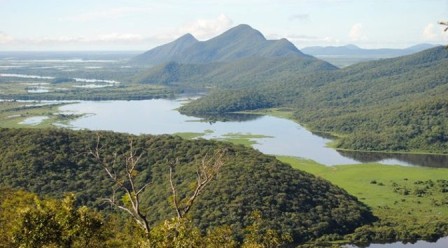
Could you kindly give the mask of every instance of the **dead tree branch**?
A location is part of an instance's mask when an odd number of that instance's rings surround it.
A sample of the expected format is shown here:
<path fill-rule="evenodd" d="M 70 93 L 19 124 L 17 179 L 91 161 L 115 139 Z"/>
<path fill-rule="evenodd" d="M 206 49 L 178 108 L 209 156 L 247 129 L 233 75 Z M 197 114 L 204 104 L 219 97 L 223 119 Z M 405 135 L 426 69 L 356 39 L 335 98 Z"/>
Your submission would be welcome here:
<path fill-rule="evenodd" d="M 149 182 L 138 188 L 135 183 L 138 173 L 136 169 L 143 155 L 143 152 L 138 155 L 133 145 L 133 140 L 129 140 L 129 151 L 119 155 L 115 153 L 111 162 L 101 154 L 102 146 L 100 146 L 100 137 L 98 134 L 96 147 L 88 152 L 103 168 L 114 184 L 113 187 L 113 193 L 111 197 L 106 200 L 107 202 L 132 216 L 136 223 L 143 228 L 147 235 L 150 231 L 150 227 L 145 215 L 142 212 L 140 202 L 141 204 L 141 194 L 150 183 Z M 126 201 L 118 200 L 116 198 L 116 191 L 121 191 L 124 193 Z"/>
<path fill-rule="evenodd" d="M 218 150 L 211 156 L 206 155 L 201 161 L 197 167 L 196 174 L 196 183 L 194 191 L 191 193 L 190 197 L 186 197 L 186 198 L 179 201 L 177 191 L 175 185 L 173 181 L 174 176 L 173 173 L 173 169 L 176 165 L 170 165 L 169 174 L 169 178 L 171 190 L 172 191 L 173 203 L 178 219 L 183 218 L 190 210 L 194 203 L 197 198 L 209 183 L 216 177 L 224 163 L 223 158 L 225 151 L 221 150 Z M 176 159 L 176 164 L 177 166 L 180 160 Z"/>

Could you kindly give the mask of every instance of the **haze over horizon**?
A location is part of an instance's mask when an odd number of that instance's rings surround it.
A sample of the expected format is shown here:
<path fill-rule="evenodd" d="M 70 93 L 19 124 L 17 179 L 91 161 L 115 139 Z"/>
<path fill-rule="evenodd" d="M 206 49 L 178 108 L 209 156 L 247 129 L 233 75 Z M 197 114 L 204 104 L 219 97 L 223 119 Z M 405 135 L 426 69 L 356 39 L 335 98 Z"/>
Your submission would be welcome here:
<path fill-rule="evenodd" d="M 311 46 L 338 46 L 353 44 L 363 48 L 404 48 L 422 43 L 443 44 L 448 43 L 448 34 L 443 32 L 443 27 L 436 23 L 448 19 L 448 0 L 442 0 L 305 0 L 248 0 L 244 1 L 228 0 L 217 1 L 193 0 L 187 2 L 178 0 L 152 1 L 137 0 L 119 1 L 93 0 L 66 1 L 46 0 L 36 1 L 28 0 L 0 0 L 0 51 L 34 51 L 113 50 L 147 50 L 171 41 L 187 33 L 191 33 L 199 40 L 207 40 L 239 24 L 247 24 L 263 33 L 267 39 L 287 38 L 300 49 Z"/>

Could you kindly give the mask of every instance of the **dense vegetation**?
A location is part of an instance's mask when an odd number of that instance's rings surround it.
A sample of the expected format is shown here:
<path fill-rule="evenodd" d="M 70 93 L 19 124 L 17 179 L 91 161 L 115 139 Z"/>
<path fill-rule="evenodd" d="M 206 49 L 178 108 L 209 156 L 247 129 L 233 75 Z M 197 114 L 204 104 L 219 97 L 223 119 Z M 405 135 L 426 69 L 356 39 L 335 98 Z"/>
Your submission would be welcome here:
<path fill-rule="evenodd" d="M 333 133 L 341 137 L 337 146 L 344 149 L 442 153 L 448 153 L 448 102 L 446 96 L 448 92 L 448 74 L 446 70 L 448 63 L 448 51 L 441 47 L 437 47 L 409 56 L 359 64 L 339 70 L 325 71 L 314 74 L 302 74 L 294 75 L 286 72 L 278 81 L 259 82 L 254 91 L 269 97 L 269 102 L 262 105 L 271 106 L 287 106 L 293 108 L 295 117 L 299 122 L 316 131 Z M 202 99 L 184 107 L 181 111 L 188 114 L 203 114 L 207 112 L 219 112 L 227 106 L 239 101 L 249 102 L 251 98 L 239 93 L 227 96 L 221 92 L 217 92 L 205 97 L 210 99 Z M 245 110 L 244 106 L 254 106 L 254 103 L 242 105 L 239 111 Z M 219 100 L 210 105 L 212 99 Z M 257 102 L 257 96 L 252 99 Z M 243 100 L 237 100 L 240 96 Z"/>
<path fill-rule="evenodd" d="M 225 149 L 225 164 L 217 179 L 213 181 L 196 202 L 190 214 L 192 222 L 203 231 L 225 225 L 229 226 L 237 239 L 242 239 L 245 230 L 251 223 L 251 214 L 259 210 L 263 218 L 262 227 L 272 229 L 284 234 L 290 234 L 296 242 L 302 242 L 328 234 L 343 234 L 351 232 L 356 227 L 370 222 L 373 218 L 367 208 L 343 190 L 309 174 L 295 170 L 273 158 L 244 147 L 204 140 L 188 141 L 172 136 L 134 136 L 105 132 L 100 132 L 101 153 L 109 159 L 115 154 L 124 154 L 129 148 L 129 139 L 133 139 L 134 149 L 143 155 L 138 167 L 137 183 L 141 184 L 148 181 L 152 182 L 146 189 L 142 197 L 145 211 L 151 224 L 175 216 L 169 200 L 171 195 L 168 177 L 169 166 L 178 159 L 179 163 L 175 167 L 175 184 L 180 188 L 179 195 L 188 195 L 191 183 L 195 181 L 195 166 L 203 157 L 217 149 Z M 87 131 L 9 129 L 0 129 L 0 170 L 3 186 L 24 189 L 44 196 L 61 197 L 67 192 L 75 192 L 78 204 L 93 206 L 101 209 L 106 207 L 100 199 L 111 195 L 111 184 L 101 166 L 87 153 L 97 145 L 97 138 L 95 133 Z"/>
<path fill-rule="evenodd" d="M 257 57 L 252 57 L 244 58 L 228 63 L 188 64 L 183 64 L 176 62 L 172 62 L 156 66 L 138 74 L 133 81 L 144 84 L 154 84 L 205 87 L 240 88 L 257 86 L 263 83 L 270 82 L 280 82 L 288 80 L 293 75 L 313 75 L 317 72 L 331 71 L 337 69 L 333 65 L 313 58 L 295 57 L 275 57 L 271 58 Z"/>

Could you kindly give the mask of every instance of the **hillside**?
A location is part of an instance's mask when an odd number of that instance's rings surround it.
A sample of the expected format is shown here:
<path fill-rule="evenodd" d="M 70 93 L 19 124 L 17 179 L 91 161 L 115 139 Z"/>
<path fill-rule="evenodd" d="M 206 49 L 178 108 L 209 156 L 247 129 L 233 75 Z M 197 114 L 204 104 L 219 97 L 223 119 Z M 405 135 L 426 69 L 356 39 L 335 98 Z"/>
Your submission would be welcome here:
<path fill-rule="evenodd" d="M 239 236 L 250 223 L 251 214 L 255 211 L 260 211 L 263 217 L 263 226 L 292 236 L 297 243 L 331 233 L 340 234 L 349 233 L 359 226 L 372 221 L 373 217 L 367 208 L 343 190 L 307 173 L 296 170 L 274 158 L 245 147 L 204 140 L 187 141 L 175 136 L 133 136 L 108 132 L 100 132 L 100 149 L 105 158 L 113 159 L 113 154 L 123 154 L 129 150 L 129 140 L 133 139 L 133 146 L 136 152 L 143 155 L 138 166 L 137 188 L 149 180 L 153 182 L 145 190 L 142 196 L 145 212 L 151 223 L 174 217 L 175 213 L 168 200 L 171 194 L 168 176 L 169 167 L 177 158 L 179 162 L 175 167 L 175 184 L 179 190 L 179 195 L 186 195 L 195 179 L 197 163 L 207 154 L 211 154 L 217 149 L 225 150 L 224 165 L 218 176 L 199 197 L 190 213 L 194 223 L 203 230 L 228 224 Z M 87 154 L 97 146 L 97 134 L 87 131 L 8 129 L 0 129 L 0 171 L 2 180 L 0 186 L 19 188 L 43 195 L 61 198 L 66 192 L 75 192 L 79 203 L 104 208 L 101 199 L 111 195 L 111 184 L 102 168 Z"/>
<path fill-rule="evenodd" d="M 134 61 L 160 62 L 160 63 L 136 75 L 132 80 L 137 83 L 149 84 L 178 85 L 200 87 L 224 87 L 241 88 L 287 79 L 298 74 L 303 75 L 310 74 L 320 71 L 329 71 L 337 69 L 335 66 L 311 56 L 305 55 L 296 48 L 292 43 L 285 39 L 275 40 L 268 40 L 258 31 L 245 24 L 235 27 L 209 40 L 201 42 L 195 42 L 189 47 L 172 55 L 167 53 L 175 44 L 182 43 L 182 38 L 136 57 Z M 166 54 L 166 57 L 158 57 L 162 54 Z"/>
<path fill-rule="evenodd" d="M 275 40 L 268 40 L 258 31 L 247 25 L 241 24 L 207 41 L 198 41 L 192 36 L 188 34 L 170 43 L 155 48 L 135 57 L 131 62 L 143 65 L 156 65 L 171 62 L 186 64 L 201 64 L 221 62 L 228 62 L 249 57 L 259 57 L 266 58 L 294 56 L 301 57 L 308 57 L 302 53 L 291 43 L 287 39 Z"/>
<path fill-rule="evenodd" d="M 137 75 L 133 80 L 139 83 L 145 84 L 182 85 L 191 85 L 207 87 L 208 86 L 214 86 L 245 88 L 263 83 L 281 81 L 286 80 L 292 76 L 313 74 L 318 71 L 330 71 L 337 68 L 330 64 L 314 58 L 287 57 L 283 58 L 264 58 L 248 57 L 228 63 L 192 64 L 182 64 L 173 62 L 151 68 L 144 72 Z"/>
<path fill-rule="evenodd" d="M 306 75 L 296 75 L 290 74 L 287 79 L 267 84 L 254 90 L 261 93 L 271 100 L 264 105 L 279 107 L 284 106 L 293 108 L 297 120 L 315 131 L 332 133 L 342 137 L 337 146 L 344 149 L 410 152 L 448 153 L 448 101 L 446 97 L 448 93 L 448 51 L 441 46 L 412 55 L 396 58 L 362 63 L 339 70 L 335 70 Z M 237 96 L 240 95 L 247 103 L 248 97 L 238 93 L 226 99 L 222 97 L 226 95 L 220 92 L 200 99 L 184 107 L 181 111 L 188 114 L 204 114 L 208 112 L 217 112 L 225 106 L 240 101 Z M 214 102 L 210 99 L 221 99 Z M 245 108 L 231 110 L 240 111 Z M 253 105 L 246 103 L 249 107 Z"/>

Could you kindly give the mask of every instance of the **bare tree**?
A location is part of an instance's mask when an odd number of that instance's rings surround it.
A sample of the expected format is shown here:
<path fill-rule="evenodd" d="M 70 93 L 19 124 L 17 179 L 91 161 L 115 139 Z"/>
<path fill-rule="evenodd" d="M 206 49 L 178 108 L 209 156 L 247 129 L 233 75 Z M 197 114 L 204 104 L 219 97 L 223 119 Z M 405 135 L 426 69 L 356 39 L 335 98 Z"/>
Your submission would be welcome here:
<path fill-rule="evenodd" d="M 98 134 L 97 139 L 97 143 L 95 149 L 89 152 L 94 158 L 103 168 L 106 172 L 108 176 L 114 183 L 112 191 L 113 191 L 112 196 L 105 200 L 112 205 L 124 211 L 133 217 L 137 224 L 143 228 L 146 234 L 149 234 L 150 230 L 150 226 L 145 214 L 142 213 L 141 204 L 141 194 L 150 183 L 150 182 L 144 184 L 143 186 L 137 187 L 135 183 L 135 180 L 138 174 L 136 168 L 143 154 L 143 152 L 139 154 L 135 151 L 132 140 L 129 141 L 129 151 L 120 155 L 114 153 L 112 161 L 109 161 L 101 155 L 100 138 Z M 125 195 L 126 203 L 120 200 L 117 200 L 116 195 L 117 191 L 122 191 Z M 117 171 L 116 167 L 121 168 L 121 170 Z"/>
<path fill-rule="evenodd" d="M 190 210 L 195 201 L 200 194 L 204 189 L 216 176 L 224 163 L 223 158 L 225 152 L 222 150 L 218 150 L 211 156 L 206 155 L 201 161 L 201 163 L 197 166 L 196 175 L 196 184 L 194 190 L 189 197 L 179 200 L 177 191 L 173 181 L 173 172 L 174 164 L 170 165 L 169 174 L 169 179 L 172 193 L 173 201 L 173 205 L 175 209 L 178 219 L 182 219 Z M 176 159 L 176 165 L 180 162 Z"/>
<path fill-rule="evenodd" d="M 113 192 L 111 197 L 105 200 L 114 206 L 124 211 L 130 215 L 145 232 L 148 236 L 151 229 L 146 215 L 142 213 L 141 200 L 141 194 L 151 182 L 148 182 L 141 186 L 136 186 L 136 178 L 138 175 L 137 167 L 144 153 L 138 153 L 134 148 L 132 139 L 129 142 L 129 150 L 122 154 L 113 154 L 113 159 L 109 159 L 101 155 L 102 148 L 100 145 L 100 137 L 98 134 L 97 139 L 96 147 L 88 152 L 103 168 L 114 184 L 112 190 Z M 176 159 L 176 163 L 169 166 L 169 180 L 173 199 L 173 203 L 178 219 L 182 219 L 189 211 L 197 198 L 208 184 L 215 178 L 223 164 L 223 157 L 225 152 L 222 150 L 218 150 L 211 156 L 206 155 L 197 166 L 195 188 L 189 197 L 180 200 L 173 179 L 174 178 L 173 171 L 174 167 L 179 164 L 179 159 Z M 116 199 L 116 193 L 120 191 L 125 195 L 125 201 Z"/>

